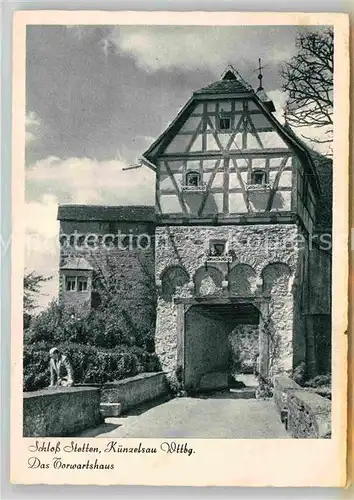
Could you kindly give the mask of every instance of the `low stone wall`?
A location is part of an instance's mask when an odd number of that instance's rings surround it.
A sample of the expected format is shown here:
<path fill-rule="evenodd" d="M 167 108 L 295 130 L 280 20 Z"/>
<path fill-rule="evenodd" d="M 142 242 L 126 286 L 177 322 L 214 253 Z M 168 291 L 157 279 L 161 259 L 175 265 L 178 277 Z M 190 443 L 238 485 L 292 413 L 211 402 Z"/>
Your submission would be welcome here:
<path fill-rule="evenodd" d="M 293 380 L 288 377 L 284 376 L 277 376 L 274 380 L 274 391 L 273 398 L 276 405 L 280 414 L 283 411 L 287 409 L 287 395 L 290 390 L 301 390 L 301 387 Z"/>
<path fill-rule="evenodd" d="M 331 438 L 331 402 L 315 393 L 304 389 L 288 377 L 281 376 L 275 378 L 274 385 L 274 401 L 279 411 L 281 419 L 291 436 L 295 438 Z"/>
<path fill-rule="evenodd" d="M 113 382 L 106 384 L 102 387 L 101 398 L 101 403 L 120 403 L 120 408 L 122 412 L 127 410 L 142 403 L 155 399 L 168 393 L 168 387 L 164 372 L 158 372 L 156 373 L 144 373 L 119 381 Z"/>
<path fill-rule="evenodd" d="M 68 436 L 73 435 L 91 427 L 95 427 L 101 423 L 102 419 L 100 412 L 100 392 L 99 388 L 87 387 L 60 387 L 56 388 L 24 393 L 23 398 L 23 437 L 49 437 Z"/>

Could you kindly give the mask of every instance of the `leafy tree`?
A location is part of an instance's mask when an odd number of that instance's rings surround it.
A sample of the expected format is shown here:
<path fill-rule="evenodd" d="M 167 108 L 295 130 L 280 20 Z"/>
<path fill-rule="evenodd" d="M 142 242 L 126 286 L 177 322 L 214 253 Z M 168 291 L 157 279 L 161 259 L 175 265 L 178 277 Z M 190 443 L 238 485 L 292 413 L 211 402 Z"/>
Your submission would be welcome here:
<path fill-rule="evenodd" d="M 34 270 L 30 272 L 25 272 L 23 281 L 24 291 L 24 311 L 29 314 L 32 313 L 37 306 L 37 300 L 40 293 L 41 286 L 46 282 L 53 278 L 51 277 L 45 277 L 41 274 L 37 274 Z"/>
<path fill-rule="evenodd" d="M 333 134 L 333 56 L 334 50 L 333 41 L 334 37 L 332 28 L 328 27 L 324 30 L 299 33 L 296 40 L 297 52 L 283 67 L 281 73 L 284 79 L 283 89 L 288 95 L 286 106 L 286 117 L 289 125 L 296 127 L 312 126 L 316 128 L 322 128 L 326 137 L 311 139 L 317 143 L 331 143 Z"/>
<path fill-rule="evenodd" d="M 34 270 L 30 272 L 25 272 L 23 280 L 24 293 L 23 296 L 23 314 L 24 328 L 27 329 L 30 323 L 32 315 L 37 307 L 37 301 L 40 294 L 41 286 L 46 282 L 53 278 L 51 277 L 45 277 L 41 274 L 37 274 Z"/>

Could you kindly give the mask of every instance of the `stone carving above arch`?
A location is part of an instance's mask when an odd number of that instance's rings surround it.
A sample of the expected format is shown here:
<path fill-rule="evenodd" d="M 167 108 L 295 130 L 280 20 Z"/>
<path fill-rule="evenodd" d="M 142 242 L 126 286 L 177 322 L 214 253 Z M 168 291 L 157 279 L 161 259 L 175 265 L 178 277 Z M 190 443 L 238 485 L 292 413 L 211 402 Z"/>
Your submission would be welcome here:
<path fill-rule="evenodd" d="M 257 276 L 256 272 L 250 265 L 246 264 L 237 264 L 230 272 L 228 276 L 228 283 L 230 295 L 235 296 L 250 296 L 256 294 L 257 284 Z"/>
<path fill-rule="evenodd" d="M 279 294 L 283 295 L 289 293 L 291 290 L 292 279 L 291 281 L 292 273 L 290 267 L 286 264 L 282 262 L 275 262 L 268 265 L 262 270 L 263 286 L 263 293 L 268 294 Z"/>
<path fill-rule="evenodd" d="M 221 295 L 223 290 L 223 275 L 221 271 L 211 266 L 206 267 L 208 268 L 203 267 L 199 268 L 194 275 L 195 293 L 201 296 L 214 295 Z"/>
<path fill-rule="evenodd" d="M 161 295 L 164 300 L 168 302 L 171 302 L 174 295 L 178 294 L 179 291 L 189 283 L 189 276 L 186 270 L 181 266 L 176 265 L 165 269 L 161 275 Z"/>

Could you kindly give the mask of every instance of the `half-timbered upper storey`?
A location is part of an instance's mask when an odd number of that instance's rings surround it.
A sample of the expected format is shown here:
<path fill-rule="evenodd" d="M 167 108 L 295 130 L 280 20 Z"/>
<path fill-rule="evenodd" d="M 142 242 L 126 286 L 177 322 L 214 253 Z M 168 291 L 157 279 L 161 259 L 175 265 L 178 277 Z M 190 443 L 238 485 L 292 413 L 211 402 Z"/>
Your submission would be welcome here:
<path fill-rule="evenodd" d="M 164 133 L 153 143 L 144 156 L 156 171 L 156 210 L 161 223 L 206 223 L 217 221 L 221 223 L 292 221 L 298 216 L 310 232 L 314 223 L 316 199 L 319 187 L 316 174 L 307 150 L 296 136 L 279 123 L 273 115 L 274 107 L 263 91 L 255 92 L 231 67 L 224 74 L 221 80 L 197 91 L 193 95 Z"/>

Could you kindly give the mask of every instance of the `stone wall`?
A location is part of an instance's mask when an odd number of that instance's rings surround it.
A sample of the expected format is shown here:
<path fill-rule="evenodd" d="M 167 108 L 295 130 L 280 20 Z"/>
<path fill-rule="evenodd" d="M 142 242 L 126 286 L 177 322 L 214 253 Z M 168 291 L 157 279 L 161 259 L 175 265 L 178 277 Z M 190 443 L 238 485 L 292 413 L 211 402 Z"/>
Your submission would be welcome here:
<path fill-rule="evenodd" d="M 177 307 L 172 302 L 168 302 L 163 299 L 164 298 L 158 297 L 155 338 L 155 351 L 159 358 L 161 368 L 166 374 L 168 380 L 175 380 L 175 373 L 177 369 Z"/>
<path fill-rule="evenodd" d="M 302 390 L 298 391 L 294 390 L 288 394 L 288 430 L 292 437 L 299 438 L 331 438 L 331 402 L 327 399 L 313 392 Z"/>
<path fill-rule="evenodd" d="M 166 382 L 166 378 L 164 372 L 160 372 L 156 373 L 144 373 L 119 381 L 106 384 L 102 387 L 101 398 L 101 403 L 119 403 L 121 411 L 123 412 L 140 404 L 157 398 L 166 395 L 168 391 L 168 386 Z"/>
<path fill-rule="evenodd" d="M 86 220 L 60 220 L 60 237 L 61 241 L 60 264 L 63 265 L 70 257 L 84 257 L 93 268 L 92 287 L 87 293 L 91 294 L 93 308 L 97 303 L 96 284 L 98 278 L 104 276 L 104 280 L 114 292 L 115 298 L 125 310 L 134 324 L 145 324 L 149 321 L 154 321 L 156 312 L 154 268 L 155 263 L 154 252 L 154 224 L 149 222 L 130 222 Z M 67 308 L 75 308 L 77 301 L 75 295 L 82 295 L 82 292 L 65 292 L 64 283 L 64 273 L 61 272 L 59 296 L 61 302 L 66 304 Z M 95 236 L 88 244 L 86 238 L 91 235 Z M 87 207 L 88 212 L 94 207 Z M 122 235 L 127 235 L 123 239 Z"/>
<path fill-rule="evenodd" d="M 291 371 L 293 366 L 293 316 L 294 300 L 292 284 L 297 269 L 299 250 L 297 240 L 299 230 L 295 224 L 276 224 L 270 225 L 235 226 L 162 226 L 156 228 L 155 264 L 156 282 L 162 286 L 166 270 L 173 268 L 179 268 L 187 278 L 184 285 L 175 286 L 174 297 L 186 299 L 197 297 L 220 297 L 239 296 L 240 292 L 235 282 L 235 276 L 241 275 L 242 295 L 266 295 L 270 297 L 269 309 L 270 315 L 270 326 L 277 337 L 274 343 L 275 360 L 272 369 L 272 374 Z M 160 358 L 163 369 L 171 373 L 176 370 L 177 328 L 177 308 L 172 299 L 167 301 L 160 294 L 158 301 L 156 337 L 157 352 Z M 229 254 L 233 257 L 231 262 L 206 262 L 211 240 L 227 240 Z M 235 272 L 236 266 L 244 266 L 242 274 Z"/>
<path fill-rule="evenodd" d="M 309 379 L 319 374 L 331 372 L 331 253 L 319 248 L 319 235 L 311 235 L 310 242 L 306 233 L 302 232 L 302 249 L 299 254 L 297 276 L 294 288 L 294 321 L 295 325 L 294 336 L 294 344 L 297 348 L 294 352 L 294 367 L 302 362 L 306 363 L 306 374 Z M 321 247 L 325 248 L 327 243 L 324 239 Z"/>
<path fill-rule="evenodd" d="M 303 389 L 288 377 L 281 376 L 274 379 L 274 393 L 273 397 L 281 418 L 291 436 L 295 438 L 329 438 L 331 435 L 331 402 L 327 399 L 322 397 L 310 390 Z"/>
<path fill-rule="evenodd" d="M 264 267 L 268 264 L 276 262 L 287 264 L 292 271 L 296 269 L 298 254 L 298 246 L 296 241 L 298 234 L 298 227 L 294 224 L 277 224 L 271 225 L 264 224 L 248 226 L 162 226 L 156 228 L 156 278 L 160 279 L 165 269 L 171 266 L 183 266 L 192 280 L 197 269 L 204 267 L 209 247 L 209 240 L 227 240 L 229 244 L 229 249 L 235 251 L 236 257 L 232 265 L 242 263 L 247 264 L 255 270 L 258 277 L 260 276 Z M 222 270 L 222 274 L 226 279 L 228 272 L 227 266 L 216 266 Z"/>
<path fill-rule="evenodd" d="M 78 387 L 64 388 L 47 389 L 23 394 L 23 437 L 54 437 L 75 435 L 86 429 L 97 426 L 101 423 L 100 404 L 100 392 L 99 388 Z"/>

